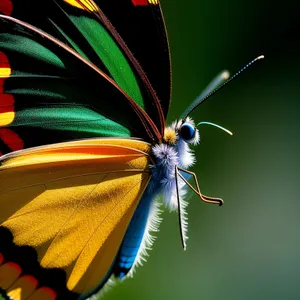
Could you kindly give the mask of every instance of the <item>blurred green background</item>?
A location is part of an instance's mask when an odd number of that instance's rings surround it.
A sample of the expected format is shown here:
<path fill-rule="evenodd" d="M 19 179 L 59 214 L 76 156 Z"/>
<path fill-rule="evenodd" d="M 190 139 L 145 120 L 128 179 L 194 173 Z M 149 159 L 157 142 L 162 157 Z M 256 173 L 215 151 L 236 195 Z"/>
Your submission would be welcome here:
<path fill-rule="evenodd" d="M 299 273 L 300 269 L 300 203 L 299 199 L 300 151 L 299 137 L 300 87 L 300 43 L 297 10 L 289 1 L 281 1 L 277 7 L 275 2 L 229 0 L 225 1 L 193 0 L 185 1 L 161 0 L 170 40 L 173 68 L 173 88 L 172 107 L 169 117 L 169 123 L 181 113 L 219 71 L 227 68 L 233 73 L 257 56 L 262 54 L 266 56 L 265 60 L 252 67 L 235 81 L 199 107 L 192 116 L 198 121 L 211 121 L 227 127 L 235 133 L 232 137 L 212 127 L 200 127 L 202 142 L 195 150 L 197 154 L 197 163 L 194 169 L 197 174 L 202 192 L 212 196 L 221 196 L 225 201 L 224 207 L 204 204 L 195 196 L 189 201 L 189 236 L 187 252 L 182 251 L 178 227 L 177 215 L 166 211 L 157 240 L 146 264 L 139 268 L 134 278 L 117 285 L 106 294 L 104 300 L 125 299 L 139 300 L 168 299 L 242 300 L 259 299 L 280 299 L 295 300 L 300 299 Z"/>

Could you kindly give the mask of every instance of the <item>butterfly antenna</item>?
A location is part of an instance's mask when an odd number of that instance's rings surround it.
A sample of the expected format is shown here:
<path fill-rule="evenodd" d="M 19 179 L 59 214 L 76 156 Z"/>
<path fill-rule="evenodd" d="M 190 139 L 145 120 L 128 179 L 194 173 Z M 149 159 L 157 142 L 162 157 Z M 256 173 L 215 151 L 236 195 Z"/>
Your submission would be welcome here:
<path fill-rule="evenodd" d="M 244 71 L 250 67 L 252 65 L 259 60 L 263 59 L 265 57 L 262 55 L 254 59 L 235 74 L 226 81 L 221 85 L 203 97 L 200 96 L 198 100 L 192 106 L 187 112 L 183 119 L 185 121 L 188 116 L 189 115 L 202 103 L 213 95 L 218 91 L 224 87 L 229 83 L 231 82 Z"/>
<path fill-rule="evenodd" d="M 232 136 L 233 134 L 232 132 L 225 128 L 217 124 L 210 122 L 203 122 L 205 121 L 198 123 L 197 126 L 202 125 L 208 125 L 216 127 L 224 131 L 230 135 Z"/>
<path fill-rule="evenodd" d="M 194 107 L 195 103 L 199 103 L 197 102 L 205 97 L 214 90 L 227 80 L 229 79 L 230 75 L 229 71 L 225 70 L 221 72 L 208 84 L 208 85 L 194 101 L 188 106 L 186 110 L 182 113 L 180 118 L 181 118 L 182 120 L 184 115 L 185 117 L 192 107 Z"/>

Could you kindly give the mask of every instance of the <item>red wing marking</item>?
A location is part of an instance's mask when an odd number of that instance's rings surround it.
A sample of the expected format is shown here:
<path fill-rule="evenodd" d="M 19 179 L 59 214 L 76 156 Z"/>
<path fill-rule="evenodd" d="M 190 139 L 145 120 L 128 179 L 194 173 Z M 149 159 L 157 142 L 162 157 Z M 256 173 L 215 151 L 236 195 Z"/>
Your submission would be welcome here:
<path fill-rule="evenodd" d="M 0 3 L 0 12 L 6 15 L 10 16 L 12 13 L 13 8 L 13 4 L 12 4 L 11 0 L 1 0 Z"/>
<path fill-rule="evenodd" d="M 55 300 L 58 294 L 51 288 L 44 286 L 39 286 L 39 282 L 34 276 L 27 274 L 23 275 L 21 266 L 14 262 L 8 261 L 0 266 L 0 288 L 4 289 L 9 297 L 13 299 L 44 300 Z M 4 260 L 3 256 L 0 252 L 0 262 Z"/>
<path fill-rule="evenodd" d="M 35 291 L 38 286 L 38 280 L 34 277 L 30 275 L 23 275 L 17 279 L 6 291 L 8 296 L 12 299 L 26 299 Z"/>
<path fill-rule="evenodd" d="M 0 114 L 3 113 L 10 112 L 14 112 L 14 97 L 10 94 L 1 94 L 1 82 L 0 85 Z"/>
<path fill-rule="evenodd" d="M 11 70 L 9 61 L 6 55 L 2 52 L 0 52 L 0 140 L 2 140 L 6 144 L 9 149 L 13 151 L 20 150 L 24 148 L 24 143 L 20 137 L 16 133 L 9 129 L 5 128 L 1 128 L 2 126 L 5 127 L 12 123 L 15 119 L 15 115 L 14 99 L 13 95 L 5 93 L 5 87 L 4 89 L 5 80 L 9 78 L 11 74 Z M 8 8 L 8 3 L 12 3 L 7 0 L 0 0 L 0 12 L 5 12 L 4 8 Z M 0 156 L 4 153 L 0 152 Z"/>
<path fill-rule="evenodd" d="M 55 300 L 57 296 L 56 292 L 50 288 L 46 287 L 41 287 L 32 294 L 28 299 L 29 300 L 42 300 L 40 299 L 47 300 Z"/>
<path fill-rule="evenodd" d="M 148 0 L 131 0 L 134 5 L 137 6 L 145 6 L 149 5 Z"/>
<path fill-rule="evenodd" d="M 11 74 L 11 70 L 8 58 L 7 57 L 3 52 L 0 52 L 0 122 L 0 126 L 4 126 L 8 125 L 13 121 L 15 116 L 14 109 L 14 100 L 13 96 L 9 94 L 5 94 L 4 89 L 4 85 L 5 81 Z M 0 5 L 0 10 L 1 8 L 1 4 Z"/>
<path fill-rule="evenodd" d="M 3 129 L 0 129 L 0 139 L 13 151 L 15 151 L 20 150 L 24 148 L 24 143 L 22 139 L 13 131 L 9 129 L 5 128 L 1 128 Z"/>
<path fill-rule="evenodd" d="M 6 262 L 0 266 L 0 287 L 3 289 L 7 289 L 20 275 L 22 271 L 21 267 L 17 264 L 13 262 Z"/>
<path fill-rule="evenodd" d="M 2 52 L 0 52 L 0 64 L 1 68 L 10 68 L 10 66 L 7 56 Z M 1 1 L 0 3 L 0 12 L 1 10 Z"/>

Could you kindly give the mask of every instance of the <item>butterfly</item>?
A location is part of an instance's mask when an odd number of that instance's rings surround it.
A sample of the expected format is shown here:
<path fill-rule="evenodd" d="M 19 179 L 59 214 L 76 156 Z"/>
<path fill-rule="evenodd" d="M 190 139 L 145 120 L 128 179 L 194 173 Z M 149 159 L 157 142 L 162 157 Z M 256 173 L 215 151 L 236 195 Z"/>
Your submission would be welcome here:
<path fill-rule="evenodd" d="M 168 40 L 159 0 L 0 0 L 0 225 L 0 294 L 6 299 L 85 299 L 102 289 L 111 277 L 122 279 L 131 276 L 153 243 L 150 231 L 157 230 L 160 222 L 158 204 L 160 199 L 172 210 L 178 210 L 181 238 L 185 248 L 187 236 L 186 203 L 183 197 L 189 187 L 205 202 L 222 204 L 222 199 L 205 196 L 200 191 L 196 175 L 187 169 L 196 161 L 190 145 L 197 145 L 200 139 L 197 125 L 188 115 L 228 78 L 227 72 L 221 74 L 187 110 L 180 119 L 167 126 L 165 121 L 169 110 L 171 94 L 171 72 Z"/>

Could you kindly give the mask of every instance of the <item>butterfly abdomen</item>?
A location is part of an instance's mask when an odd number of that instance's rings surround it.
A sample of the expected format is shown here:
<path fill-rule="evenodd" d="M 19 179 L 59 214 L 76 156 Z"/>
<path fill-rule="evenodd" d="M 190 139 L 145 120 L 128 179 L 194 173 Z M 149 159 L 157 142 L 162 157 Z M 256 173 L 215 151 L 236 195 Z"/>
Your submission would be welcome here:
<path fill-rule="evenodd" d="M 161 220 L 159 217 L 159 205 L 156 200 L 157 195 L 159 190 L 153 188 L 156 184 L 155 180 L 151 180 L 135 212 L 127 230 L 120 249 L 116 262 L 114 273 L 116 277 L 122 278 L 127 275 L 132 276 L 137 266 L 142 265 L 142 263 L 148 255 L 147 251 L 151 249 L 155 238 L 152 236 L 152 232 L 157 231 Z"/>

